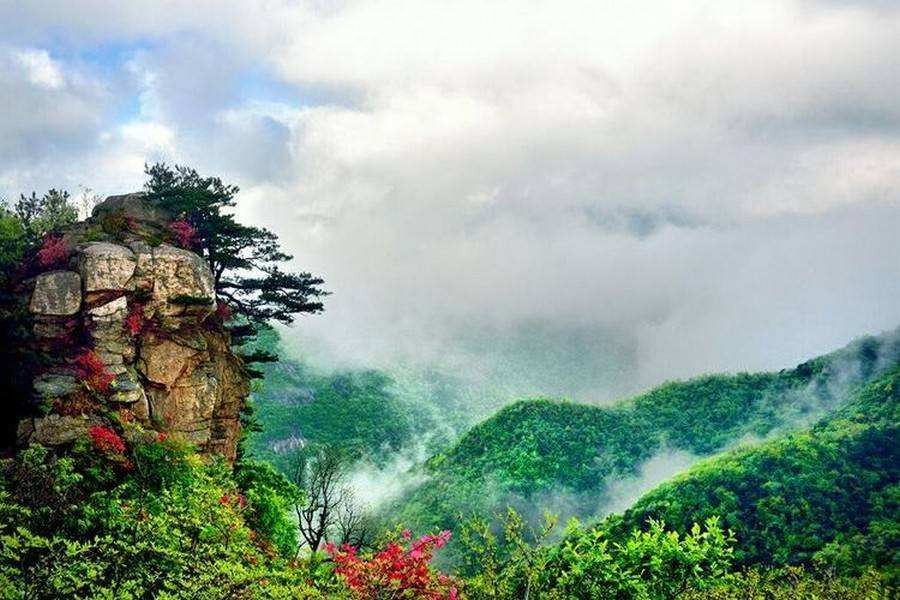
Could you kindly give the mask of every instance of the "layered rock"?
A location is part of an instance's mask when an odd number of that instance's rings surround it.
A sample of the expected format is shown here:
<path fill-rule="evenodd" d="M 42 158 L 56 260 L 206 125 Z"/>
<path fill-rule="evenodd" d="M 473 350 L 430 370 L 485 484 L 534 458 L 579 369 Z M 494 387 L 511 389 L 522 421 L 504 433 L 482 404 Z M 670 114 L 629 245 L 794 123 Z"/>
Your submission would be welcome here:
<path fill-rule="evenodd" d="M 43 360 L 33 385 L 37 414 L 19 422 L 20 443 L 68 444 L 111 411 L 146 428 L 181 436 L 207 452 L 214 452 L 233 460 L 239 435 L 239 413 L 250 387 L 243 363 L 230 349 L 230 338 L 215 313 L 216 302 L 213 275 L 202 256 L 168 243 L 170 218 L 139 194 L 112 197 L 97 207 L 90 219 L 74 226 L 62 236 L 71 253 L 65 264 L 36 274 L 27 282 L 28 306 L 32 314 L 35 346 Z"/>

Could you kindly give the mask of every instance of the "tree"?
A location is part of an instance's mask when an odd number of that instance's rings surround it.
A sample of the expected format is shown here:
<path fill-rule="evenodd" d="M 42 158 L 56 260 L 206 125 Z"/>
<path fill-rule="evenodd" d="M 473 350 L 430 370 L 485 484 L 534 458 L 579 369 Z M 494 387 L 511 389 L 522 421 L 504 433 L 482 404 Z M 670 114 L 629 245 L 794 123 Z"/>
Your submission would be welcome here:
<path fill-rule="evenodd" d="M 0 207 L 0 285 L 5 286 L 11 272 L 21 259 L 25 249 L 25 229 L 21 220 L 13 213 Z"/>
<path fill-rule="evenodd" d="M 352 489 L 346 484 L 346 457 L 338 448 L 331 446 L 301 448 L 296 454 L 291 479 L 302 492 L 305 503 L 295 505 L 299 529 L 304 543 L 314 552 L 334 534 L 343 542 L 356 542 L 359 546 L 369 538 L 369 522 L 356 502 Z"/>
<path fill-rule="evenodd" d="M 374 533 L 372 520 L 365 507 L 358 502 L 354 490 L 348 487 L 344 491 L 344 500 L 338 508 L 336 519 L 336 539 L 340 546 L 348 544 L 358 549 L 365 548 L 371 544 Z"/>
<path fill-rule="evenodd" d="M 293 259 L 281 250 L 277 235 L 267 229 L 239 224 L 230 210 L 236 205 L 235 197 L 240 190 L 237 186 L 226 184 L 218 177 L 201 177 L 196 170 L 185 166 L 168 166 L 162 162 L 144 168 L 149 179 L 144 186 L 149 197 L 174 216 L 187 222 L 193 229 L 194 249 L 206 259 L 213 274 L 216 292 L 236 313 L 231 332 L 235 344 L 241 344 L 254 337 L 261 327 L 272 320 L 286 324 L 292 323 L 296 315 L 304 313 L 320 313 L 323 309 L 321 298 L 328 294 L 320 287 L 325 281 L 306 272 L 292 273 L 284 271 L 280 265 Z M 245 356 L 246 362 L 262 362 L 276 360 L 273 355 L 261 351 Z"/>
<path fill-rule="evenodd" d="M 51 189 L 39 198 L 34 191 L 30 196 L 21 195 L 14 207 L 15 214 L 21 222 L 25 233 L 25 241 L 29 247 L 36 247 L 47 234 L 78 221 L 78 210 L 70 201 L 70 193 L 64 190 Z"/>

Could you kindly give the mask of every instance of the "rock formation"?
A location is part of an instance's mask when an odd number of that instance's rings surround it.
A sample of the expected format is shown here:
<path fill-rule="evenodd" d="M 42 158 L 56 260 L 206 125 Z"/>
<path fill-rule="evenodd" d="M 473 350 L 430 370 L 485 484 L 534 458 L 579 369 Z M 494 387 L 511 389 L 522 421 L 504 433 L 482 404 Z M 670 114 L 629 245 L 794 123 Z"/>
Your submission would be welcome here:
<path fill-rule="evenodd" d="M 111 197 L 96 207 L 90 219 L 75 225 L 58 237 L 47 240 L 33 262 L 32 272 L 22 288 L 32 320 L 35 353 L 40 363 L 34 366 L 34 414 L 19 421 L 18 442 L 55 446 L 71 443 L 95 424 L 112 415 L 122 421 L 183 437 L 208 453 L 218 453 L 233 461 L 240 429 L 239 413 L 250 386 L 242 361 L 230 350 L 230 339 L 218 313 L 212 272 L 202 256 L 173 244 L 172 219 L 141 194 Z"/>

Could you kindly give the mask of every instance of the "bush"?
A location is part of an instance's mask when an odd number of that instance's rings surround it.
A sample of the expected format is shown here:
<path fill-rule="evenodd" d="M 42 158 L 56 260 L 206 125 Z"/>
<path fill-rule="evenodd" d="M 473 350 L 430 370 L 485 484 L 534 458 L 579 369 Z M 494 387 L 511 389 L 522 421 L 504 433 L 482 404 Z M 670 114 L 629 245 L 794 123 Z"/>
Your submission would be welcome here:
<path fill-rule="evenodd" d="M 292 565 L 267 550 L 245 519 L 245 508 L 221 499 L 237 492 L 229 466 L 220 461 L 205 461 L 167 439 L 135 444 L 130 458 L 138 465 L 132 473 L 122 475 L 112 486 L 96 487 L 78 472 L 80 460 L 56 457 L 45 448 L 33 447 L 23 452 L 6 474 L 0 490 L 0 598 L 52 597 L 147 598 L 234 598 L 277 597 L 292 598 L 340 597 L 342 587 L 327 568 L 304 569 L 302 564 Z M 105 445 L 115 445 L 112 436 L 106 433 L 99 437 Z M 93 435 L 85 441 L 84 451 L 91 450 Z"/>
<path fill-rule="evenodd" d="M 282 474 L 269 464 L 256 461 L 242 461 L 238 466 L 235 473 L 235 479 L 239 487 L 243 492 L 247 507 L 245 517 L 249 525 L 274 547 L 282 557 L 294 557 L 298 548 L 297 527 L 292 512 L 295 505 L 302 503 L 302 492 Z"/>
<path fill-rule="evenodd" d="M 103 394 L 108 393 L 115 376 L 107 370 L 106 366 L 95 352 L 91 350 L 84 350 L 76 356 L 73 362 L 76 376 L 91 390 Z"/>
<path fill-rule="evenodd" d="M 350 589 L 358 598 L 369 600 L 404 598 L 415 599 L 442 599 L 455 600 L 458 596 L 457 587 L 451 578 L 432 569 L 429 565 L 435 550 L 442 548 L 450 538 L 450 531 L 445 531 L 435 535 L 426 535 L 412 541 L 410 531 L 404 531 L 400 541 L 389 541 L 381 551 L 361 556 L 353 546 L 346 544 L 340 548 L 328 543 L 327 550 L 335 565 L 335 571 L 347 584 Z"/>

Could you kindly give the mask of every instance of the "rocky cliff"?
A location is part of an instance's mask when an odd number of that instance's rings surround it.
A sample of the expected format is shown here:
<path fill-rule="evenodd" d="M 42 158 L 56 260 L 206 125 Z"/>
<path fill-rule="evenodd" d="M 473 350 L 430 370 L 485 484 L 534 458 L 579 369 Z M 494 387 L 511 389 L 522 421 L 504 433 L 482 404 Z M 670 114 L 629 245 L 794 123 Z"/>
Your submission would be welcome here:
<path fill-rule="evenodd" d="M 110 197 L 95 208 L 90 219 L 75 225 L 59 236 L 48 238 L 29 266 L 30 272 L 20 289 L 31 316 L 34 357 L 34 413 L 20 420 L 18 432 L 19 443 L 35 442 L 51 446 L 65 445 L 84 435 L 91 426 L 112 419 L 141 426 L 136 429 L 154 430 L 184 437 L 207 453 L 218 453 L 233 461 L 240 429 L 239 413 L 250 386 L 242 361 L 231 351 L 229 336 L 223 325 L 223 312 L 217 309 L 213 275 L 204 258 L 182 246 L 191 246 L 172 219 L 141 194 Z"/>

